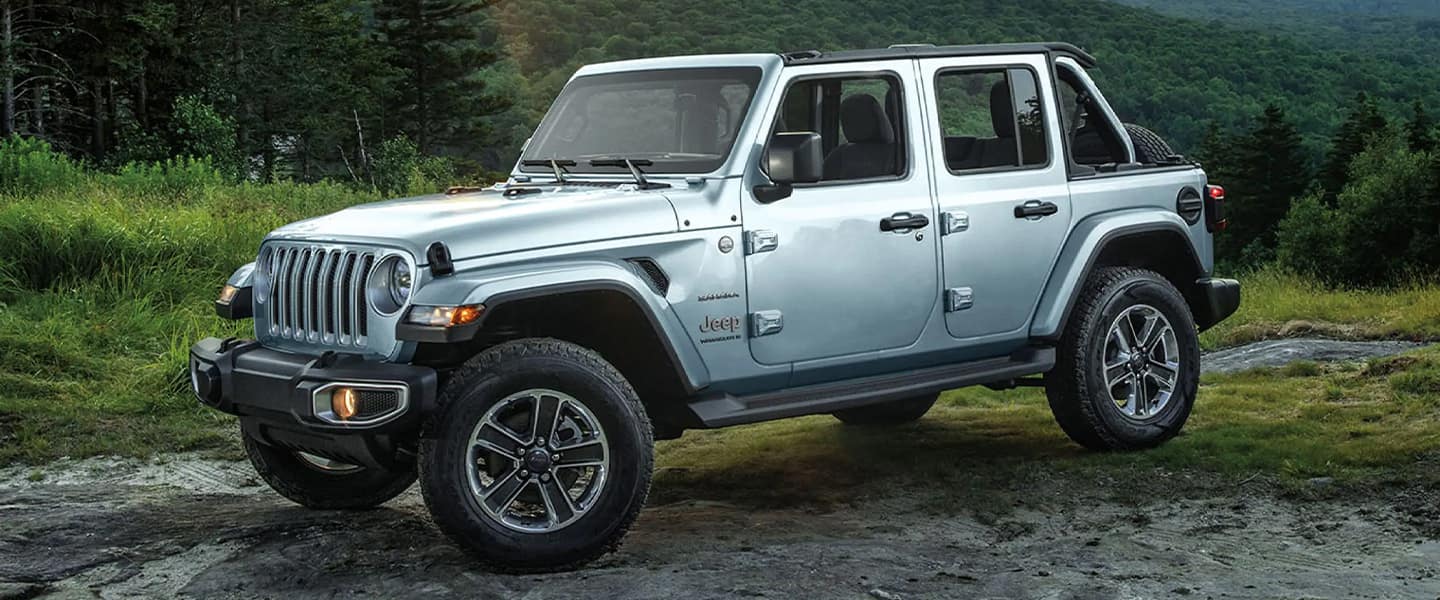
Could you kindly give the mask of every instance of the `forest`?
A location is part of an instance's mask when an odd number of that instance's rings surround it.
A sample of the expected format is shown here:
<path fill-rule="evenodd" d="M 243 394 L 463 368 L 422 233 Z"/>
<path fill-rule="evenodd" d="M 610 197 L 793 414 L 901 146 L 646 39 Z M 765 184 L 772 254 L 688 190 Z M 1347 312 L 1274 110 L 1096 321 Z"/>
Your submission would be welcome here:
<path fill-rule="evenodd" d="M 1373 286 L 1432 275 L 1437 267 L 1440 191 L 1433 149 L 1435 132 L 1426 108 L 1440 103 L 1440 9 L 1419 0 L 1381 2 L 1224 0 L 1212 6 L 1172 1 L 989 0 L 815 1 L 799 4 L 754 0 L 721 0 L 700 5 L 676 0 L 192 0 L 4 0 L 0 7 L 0 137 L 13 136 L 0 163 L 17 170 L 21 153 L 53 150 L 94 170 L 111 172 L 188 157 L 202 159 L 231 181 L 255 183 L 329 181 L 384 195 L 426 191 L 451 183 L 485 181 L 508 169 L 534 125 L 570 74 L 584 63 L 654 55 L 875 47 L 901 42 L 974 43 L 1047 39 L 1075 42 L 1100 57 L 1095 76 L 1124 120 L 1154 128 L 1229 188 L 1234 227 L 1220 240 L 1221 269 L 1234 271 L 1272 263 L 1338 283 Z M 10 171 L 0 186 L 14 192 L 36 174 Z"/>

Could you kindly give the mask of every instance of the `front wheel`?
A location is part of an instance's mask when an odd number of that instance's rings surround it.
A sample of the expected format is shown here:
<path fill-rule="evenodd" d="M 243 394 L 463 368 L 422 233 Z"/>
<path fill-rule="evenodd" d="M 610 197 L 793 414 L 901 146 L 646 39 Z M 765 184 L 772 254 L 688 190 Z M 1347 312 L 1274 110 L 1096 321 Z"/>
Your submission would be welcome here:
<path fill-rule="evenodd" d="M 553 339 L 526 339 L 503 344 L 482 352 L 452 374 L 440 397 L 442 408 L 431 438 L 422 440 L 420 465 L 423 496 L 434 520 L 446 535 L 492 569 L 515 572 L 553 571 L 574 568 L 615 549 L 643 506 L 649 490 L 653 458 L 652 432 L 646 413 L 634 390 L 615 368 L 591 350 Z"/>
<path fill-rule="evenodd" d="M 1198 332 L 1186 300 L 1170 282 L 1154 271 L 1125 267 L 1100 268 L 1086 282 L 1069 319 L 1059 347 L 1055 369 L 1046 377 L 1046 391 L 1052 411 L 1061 428 L 1077 443 L 1095 450 L 1141 449 L 1157 446 L 1178 434 L 1189 417 L 1197 393 L 1200 363 Z"/>

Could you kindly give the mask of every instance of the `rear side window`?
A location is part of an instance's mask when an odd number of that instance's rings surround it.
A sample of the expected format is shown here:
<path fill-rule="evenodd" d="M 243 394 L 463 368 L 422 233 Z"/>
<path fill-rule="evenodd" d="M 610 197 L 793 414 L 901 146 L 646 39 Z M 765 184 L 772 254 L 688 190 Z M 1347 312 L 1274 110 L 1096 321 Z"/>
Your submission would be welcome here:
<path fill-rule="evenodd" d="M 938 116 L 944 141 L 944 158 L 951 172 L 1016 168 L 1032 168 L 1047 165 L 1049 160 L 1043 109 L 1034 72 L 1021 68 L 951 71 L 939 73 L 936 82 Z"/>

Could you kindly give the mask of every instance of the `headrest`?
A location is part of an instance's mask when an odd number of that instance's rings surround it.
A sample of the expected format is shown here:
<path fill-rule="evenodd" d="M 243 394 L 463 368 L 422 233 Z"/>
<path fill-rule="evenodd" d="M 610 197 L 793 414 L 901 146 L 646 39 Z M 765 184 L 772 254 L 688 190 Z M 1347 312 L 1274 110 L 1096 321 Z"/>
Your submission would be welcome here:
<path fill-rule="evenodd" d="M 841 105 L 841 123 L 848 143 L 893 143 L 895 138 L 893 129 L 880 102 L 875 98 L 867 94 L 856 94 L 845 99 Z"/>
<path fill-rule="evenodd" d="M 998 138 L 1015 138 L 1015 123 L 1016 115 L 1012 101 L 1008 81 L 1000 81 L 993 86 L 990 95 L 990 105 L 993 128 Z"/>

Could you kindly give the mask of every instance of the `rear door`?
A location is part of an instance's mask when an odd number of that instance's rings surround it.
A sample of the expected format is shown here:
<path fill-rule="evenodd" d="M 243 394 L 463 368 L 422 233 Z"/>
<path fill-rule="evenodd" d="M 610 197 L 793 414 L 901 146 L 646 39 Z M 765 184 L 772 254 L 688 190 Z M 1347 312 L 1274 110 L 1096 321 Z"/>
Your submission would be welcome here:
<path fill-rule="evenodd" d="M 930 136 L 935 191 L 939 208 L 943 287 L 947 329 L 952 337 L 978 343 L 1027 337 L 1029 322 L 1070 225 L 1071 207 L 1064 161 L 1060 160 L 1059 130 L 1048 63 L 1043 55 L 938 58 L 919 61 L 928 115 L 925 135 Z"/>

